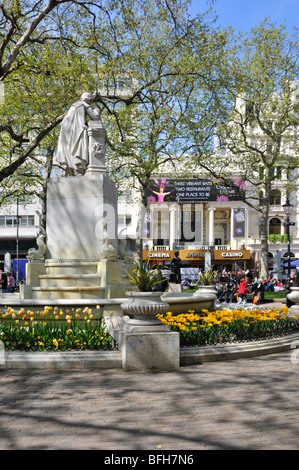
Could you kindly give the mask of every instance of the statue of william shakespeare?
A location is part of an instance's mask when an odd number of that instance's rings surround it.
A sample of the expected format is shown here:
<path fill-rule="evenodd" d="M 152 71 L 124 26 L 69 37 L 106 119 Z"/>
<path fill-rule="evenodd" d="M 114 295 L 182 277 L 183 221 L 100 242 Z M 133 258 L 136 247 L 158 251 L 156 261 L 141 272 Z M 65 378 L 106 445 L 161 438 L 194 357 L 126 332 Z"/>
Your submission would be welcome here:
<path fill-rule="evenodd" d="M 61 123 L 61 127 L 55 159 L 57 163 L 62 164 L 65 168 L 64 176 L 73 176 L 75 171 L 81 174 L 84 174 L 89 161 L 89 149 L 86 119 L 87 115 L 91 120 L 99 120 L 99 112 L 90 105 L 94 99 L 93 94 L 86 92 L 81 97 L 81 99 L 72 105 Z"/>

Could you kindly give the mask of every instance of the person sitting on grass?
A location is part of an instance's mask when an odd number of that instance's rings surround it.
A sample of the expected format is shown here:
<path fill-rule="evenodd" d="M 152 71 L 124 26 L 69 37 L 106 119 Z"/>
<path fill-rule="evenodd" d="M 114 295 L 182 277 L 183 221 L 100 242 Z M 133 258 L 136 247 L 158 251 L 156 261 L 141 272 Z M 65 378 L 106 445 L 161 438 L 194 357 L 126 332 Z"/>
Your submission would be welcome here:
<path fill-rule="evenodd" d="M 190 287 L 190 283 L 188 279 L 186 277 L 182 282 L 181 284 L 184 290 L 185 289 L 189 289 Z"/>

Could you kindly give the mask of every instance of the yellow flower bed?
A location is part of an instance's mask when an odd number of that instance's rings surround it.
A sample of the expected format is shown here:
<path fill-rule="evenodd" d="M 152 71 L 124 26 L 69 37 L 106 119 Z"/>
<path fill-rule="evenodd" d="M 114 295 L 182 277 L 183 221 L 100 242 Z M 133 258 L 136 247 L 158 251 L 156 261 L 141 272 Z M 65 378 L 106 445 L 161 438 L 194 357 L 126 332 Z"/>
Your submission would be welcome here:
<path fill-rule="evenodd" d="M 251 321 L 255 322 L 260 321 L 269 321 L 275 320 L 279 317 L 282 319 L 286 317 L 288 311 L 288 307 L 284 307 L 279 310 L 275 308 L 269 310 L 261 311 L 260 309 L 256 309 L 249 311 L 240 308 L 233 310 L 218 310 L 210 312 L 204 308 L 201 315 L 195 313 L 191 310 L 187 313 L 173 316 L 172 312 L 167 312 L 165 315 L 156 315 L 162 322 L 171 326 L 175 326 L 185 331 L 186 326 L 194 325 L 200 321 L 205 322 L 201 326 L 226 325 L 238 320 Z"/>
<path fill-rule="evenodd" d="M 12 320 L 16 325 L 21 324 L 26 326 L 37 321 L 64 321 L 69 324 L 74 320 L 87 321 L 88 323 L 94 319 L 93 309 L 88 307 L 82 308 L 63 309 L 56 306 L 44 306 L 44 308 L 38 311 L 23 308 L 15 309 L 9 306 L 2 310 L 0 310 L 0 320 Z M 97 305 L 96 310 L 100 310 L 100 305 Z"/>
<path fill-rule="evenodd" d="M 100 317 L 96 320 L 95 313 L 91 308 L 75 308 L 63 310 L 62 308 L 46 306 L 41 310 L 35 312 L 29 309 L 15 309 L 11 307 L 7 307 L 4 311 L 0 311 L 0 340 L 5 344 L 5 349 L 18 350 L 51 350 L 90 349 L 111 349 L 114 347 L 112 339 L 106 329 Z M 100 310 L 99 304 L 95 310 Z"/>
<path fill-rule="evenodd" d="M 191 310 L 185 314 L 174 315 L 170 312 L 157 316 L 164 324 L 168 324 L 172 329 L 181 333 L 181 343 L 188 342 L 188 345 L 197 344 L 211 344 L 216 342 L 227 341 L 252 340 L 286 333 L 293 327 L 292 323 L 287 316 L 288 310 L 287 306 L 280 309 L 274 308 L 262 311 L 257 308 L 249 311 L 242 308 L 231 310 L 226 309 L 213 311 L 203 310 L 201 314 L 196 314 Z"/>

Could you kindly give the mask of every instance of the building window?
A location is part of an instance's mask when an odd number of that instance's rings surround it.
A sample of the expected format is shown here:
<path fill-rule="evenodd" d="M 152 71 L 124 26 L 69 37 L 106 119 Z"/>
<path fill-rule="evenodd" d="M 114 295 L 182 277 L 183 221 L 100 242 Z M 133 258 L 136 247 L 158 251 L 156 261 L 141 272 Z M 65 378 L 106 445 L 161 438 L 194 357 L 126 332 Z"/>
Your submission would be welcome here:
<path fill-rule="evenodd" d="M 0 227 L 16 227 L 17 225 L 17 217 L 15 216 L 11 216 L 5 215 L 7 216 L 0 216 Z M 34 227 L 35 223 L 34 215 L 25 215 L 23 216 L 19 216 L 19 226 L 24 227 Z"/>
<path fill-rule="evenodd" d="M 276 234 L 281 234 L 281 220 L 277 218 L 272 218 L 269 223 L 269 234 L 273 234 L 278 235 Z"/>
<path fill-rule="evenodd" d="M 288 252 L 284 253 L 282 257 L 285 259 L 288 259 Z M 290 252 L 290 258 L 295 258 L 295 254 L 292 252 Z"/>
<path fill-rule="evenodd" d="M 20 226 L 25 227 L 34 227 L 34 216 L 33 216 L 27 215 L 29 216 L 23 216 L 19 217 Z"/>
<path fill-rule="evenodd" d="M 132 216 L 131 215 L 123 214 L 119 214 L 118 217 L 118 225 L 125 226 L 126 226 L 130 225 L 132 220 Z"/>
<path fill-rule="evenodd" d="M 169 222 L 169 213 L 168 209 L 162 209 L 158 210 L 154 210 L 153 215 L 153 232 L 152 237 L 155 242 L 157 245 L 161 245 L 168 244 L 169 242 L 169 233 L 170 229 Z"/>
<path fill-rule="evenodd" d="M 282 172 L 282 168 L 279 166 L 275 166 L 277 167 L 272 167 L 270 170 L 270 174 L 272 177 L 281 178 Z"/>
<path fill-rule="evenodd" d="M 276 189 L 275 189 L 271 191 L 270 201 L 270 205 L 281 205 L 281 194 L 280 190 Z"/>

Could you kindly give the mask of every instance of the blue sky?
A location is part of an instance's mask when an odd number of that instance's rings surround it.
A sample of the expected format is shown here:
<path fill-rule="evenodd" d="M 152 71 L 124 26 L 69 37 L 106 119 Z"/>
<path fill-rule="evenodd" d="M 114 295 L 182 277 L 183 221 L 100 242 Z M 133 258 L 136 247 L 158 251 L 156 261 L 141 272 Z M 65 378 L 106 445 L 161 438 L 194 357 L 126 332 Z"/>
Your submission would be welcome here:
<path fill-rule="evenodd" d="M 216 0 L 213 7 L 219 17 L 217 23 L 221 27 L 231 26 L 237 30 L 247 31 L 261 22 L 266 17 L 271 17 L 271 19 L 279 24 L 284 23 L 289 31 L 293 31 L 293 26 L 299 26 L 299 0 Z M 205 10 L 207 5 L 205 0 L 192 0 L 191 15 L 199 12 Z"/>

